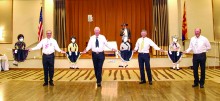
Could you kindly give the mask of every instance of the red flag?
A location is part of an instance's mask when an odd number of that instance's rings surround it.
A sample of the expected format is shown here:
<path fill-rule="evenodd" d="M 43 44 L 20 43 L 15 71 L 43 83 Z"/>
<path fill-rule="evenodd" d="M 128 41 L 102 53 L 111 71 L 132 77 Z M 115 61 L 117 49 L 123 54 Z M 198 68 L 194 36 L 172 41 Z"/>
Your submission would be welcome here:
<path fill-rule="evenodd" d="M 38 41 L 41 41 L 43 36 L 43 21 L 42 10 L 42 6 L 41 8 L 40 15 L 38 29 Z"/>
<path fill-rule="evenodd" d="M 187 38 L 188 40 L 187 29 L 187 24 L 186 13 L 185 0 L 184 2 L 184 9 L 183 14 L 182 27 L 182 39 L 183 43 Z"/>

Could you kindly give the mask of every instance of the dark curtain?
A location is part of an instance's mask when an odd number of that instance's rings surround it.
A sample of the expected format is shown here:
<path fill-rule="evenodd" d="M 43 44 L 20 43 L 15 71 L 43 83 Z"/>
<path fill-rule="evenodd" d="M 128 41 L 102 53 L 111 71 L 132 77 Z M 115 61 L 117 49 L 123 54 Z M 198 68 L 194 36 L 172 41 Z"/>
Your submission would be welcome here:
<path fill-rule="evenodd" d="M 65 28 L 66 30 L 66 20 L 65 5 L 65 0 L 54 0 L 54 36 L 58 43 L 58 44 L 62 50 L 65 50 L 65 47 L 68 47 L 66 46 L 67 44 L 66 40 L 66 36 L 65 32 L 66 34 Z M 63 54 L 56 53 L 56 56 L 63 56 Z"/>
<path fill-rule="evenodd" d="M 169 41 L 168 26 L 168 15 L 167 0 L 153 0 L 153 31 L 152 38 L 155 43 L 160 47 L 165 50 L 167 50 L 169 45 Z M 162 53 L 158 51 L 153 51 L 153 55 L 163 55 L 166 53 Z"/>
<path fill-rule="evenodd" d="M 148 37 L 151 37 L 152 32 L 153 18 L 152 6 L 153 4 L 152 0 L 65 0 L 66 6 L 66 43 L 65 42 L 66 48 L 69 42 L 70 44 L 70 38 L 71 36 L 75 36 L 77 38 L 76 41 L 79 47 L 80 52 L 86 48 L 86 43 L 89 39 L 90 35 L 89 32 L 93 35 L 93 30 L 95 26 L 99 26 L 101 30 L 101 33 L 105 35 L 108 41 L 117 41 L 119 47 L 120 44 L 122 40 L 121 39 L 120 34 L 121 24 L 124 22 L 128 23 L 128 28 L 130 28 L 131 32 L 131 41 L 133 48 L 140 35 L 140 33 L 142 29 L 146 29 L 148 32 Z M 88 16 L 90 13 L 93 17 L 94 22 L 91 22 L 91 26 L 89 30 Z M 64 44 L 63 42 L 62 45 Z"/>

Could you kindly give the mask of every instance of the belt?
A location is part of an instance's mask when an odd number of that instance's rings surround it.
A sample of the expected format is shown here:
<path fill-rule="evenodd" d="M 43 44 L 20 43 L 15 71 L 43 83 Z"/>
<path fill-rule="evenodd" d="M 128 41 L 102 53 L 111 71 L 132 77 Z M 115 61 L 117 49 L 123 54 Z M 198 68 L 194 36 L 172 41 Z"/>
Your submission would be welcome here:
<path fill-rule="evenodd" d="M 95 54 L 100 54 L 105 53 L 103 51 L 101 52 L 91 52 Z"/>
<path fill-rule="evenodd" d="M 43 53 L 43 55 L 50 56 L 48 55 L 53 55 L 55 53 L 47 54 Z"/>
<path fill-rule="evenodd" d="M 207 53 L 205 52 L 201 53 L 195 53 L 192 55 L 202 55 Z"/>
<path fill-rule="evenodd" d="M 150 53 L 139 52 L 139 54 L 148 54 Z"/>

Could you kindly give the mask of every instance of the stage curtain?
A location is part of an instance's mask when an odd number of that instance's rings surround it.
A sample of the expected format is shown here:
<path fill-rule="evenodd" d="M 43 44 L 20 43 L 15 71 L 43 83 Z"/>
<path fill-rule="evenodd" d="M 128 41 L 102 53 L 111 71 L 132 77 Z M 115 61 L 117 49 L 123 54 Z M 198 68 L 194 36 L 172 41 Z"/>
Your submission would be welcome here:
<path fill-rule="evenodd" d="M 165 50 L 167 50 L 169 45 L 169 41 L 168 26 L 168 15 L 167 0 L 153 0 L 153 31 L 152 38 L 155 43 L 160 47 Z M 153 55 L 164 55 L 167 53 L 162 53 L 158 51 L 153 50 Z"/>
<path fill-rule="evenodd" d="M 65 0 L 54 0 L 54 38 L 56 39 L 59 46 L 62 50 L 66 50 L 67 44 L 66 39 L 67 41 L 66 36 L 66 21 L 65 6 Z M 54 54 L 57 56 L 64 56 L 64 54 L 58 53 Z"/>
<path fill-rule="evenodd" d="M 151 0 L 65 0 L 66 6 L 66 32 L 65 30 L 66 36 L 65 35 L 66 41 L 66 47 L 70 42 L 70 38 L 71 36 L 75 36 L 77 38 L 76 41 L 78 44 L 80 52 L 86 48 L 86 42 L 88 42 L 91 33 L 92 36 L 95 32 L 93 31 L 95 26 L 99 26 L 101 30 L 101 34 L 105 35 L 106 39 L 109 41 L 117 41 L 118 46 L 118 48 L 122 41 L 120 35 L 121 24 L 124 22 L 128 23 L 128 28 L 132 29 L 131 30 L 131 41 L 133 48 L 137 40 L 140 36 L 140 33 L 142 29 L 146 29 L 148 32 L 148 37 L 150 37 L 151 39 L 153 20 L 153 1 Z M 88 19 L 88 15 L 92 15 L 94 21 L 89 24 Z"/>

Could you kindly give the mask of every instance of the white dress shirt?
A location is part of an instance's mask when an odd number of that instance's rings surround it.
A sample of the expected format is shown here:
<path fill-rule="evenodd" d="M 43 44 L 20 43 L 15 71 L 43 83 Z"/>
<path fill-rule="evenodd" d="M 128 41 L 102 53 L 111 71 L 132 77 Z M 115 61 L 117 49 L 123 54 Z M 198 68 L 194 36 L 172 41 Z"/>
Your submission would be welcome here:
<path fill-rule="evenodd" d="M 55 52 L 55 50 L 59 52 L 61 52 L 61 50 L 58 45 L 56 40 L 52 38 L 48 39 L 49 38 L 44 38 L 44 39 L 40 41 L 40 43 L 35 47 L 31 49 L 33 50 L 37 50 L 43 48 L 42 51 L 44 54 L 51 54 Z"/>
<path fill-rule="evenodd" d="M 128 36 L 128 32 L 126 28 L 124 30 L 124 35 L 122 36 L 127 37 Z"/>
<path fill-rule="evenodd" d="M 196 36 L 195 36 L 191 38 L 190 42 L 189 47 L 186 51 L 188 53 L 192 50 L 194 54 L 199 54 L 204 52 L 208 52 L 207 51 L 212 48 L 211 47 L 210 43 L 207 38 L 201 35 L 197 38 Z"/>
<path fill-rule="evenodd" d="M 160 48 L 150 39 L 146 37 L 144 39 L 144 48 L 143 46 L 142 50 L 140 50 L 143 39 L 143 37 L 142 37 L 138 39 L 135 46 L 134 50 L 137 51 L 137 49 L 139 53 L 149 53 L 150 46 L 151 46 L 156 50 L 160 50 Z"/>
<path fill-rule="evenodd" d="M 130 44 L 127 42 L 122 42 L 120 46 L 120 49 L 121 51 L 126 50 L 130 50 Z"/>
<path fill-rule="evenodd" d="M 91 36 L 89 40 L 88 44 L 86 48 L 86 51 L 89 51 L 91 48 L 93 52 L 103 52 L 104 50 L 104 46 L 106 46 L 110 49 L 113 49 L 110 47 L 109 46 L 105 37 L 106 36 L 104 36 L 100 34 L 99 35 L 98 37 L 99 47 L 96 47 L 96 35 Z"/>

